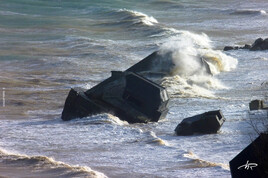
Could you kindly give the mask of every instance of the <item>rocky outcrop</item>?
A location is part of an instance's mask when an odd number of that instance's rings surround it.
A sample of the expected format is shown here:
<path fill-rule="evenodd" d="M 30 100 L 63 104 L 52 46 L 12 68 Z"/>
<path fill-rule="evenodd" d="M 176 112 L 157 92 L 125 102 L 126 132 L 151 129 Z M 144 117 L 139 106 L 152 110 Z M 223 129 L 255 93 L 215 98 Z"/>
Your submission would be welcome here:
<path fill-rule="evenodd" d="M 253 51 L 260 50 L 268 50 L 268 38 L 265 39 L 259 38 L 251 45 L 253 46 L 249 49 Z"/>
<path fill-rule="evenodd" d="M 225 46 L 223 50 L 226 51 L 231 50 L 246 49 L 253 51 L 264 50 L 268 50 L 268 38 L 264 39 L 260 38 L 258 38 L 252 45 L 246 44 L 243 46 Z"/>

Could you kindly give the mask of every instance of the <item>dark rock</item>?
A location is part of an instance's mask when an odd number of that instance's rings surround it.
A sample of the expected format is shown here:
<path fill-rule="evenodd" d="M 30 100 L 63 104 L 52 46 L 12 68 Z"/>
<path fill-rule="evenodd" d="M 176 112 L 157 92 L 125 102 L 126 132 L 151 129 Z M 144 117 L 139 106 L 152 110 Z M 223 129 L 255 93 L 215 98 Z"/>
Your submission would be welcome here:
<path fill-rule="evenodd" d="M 232 178 L 256 178 L 254 177 L 263 178 L 267 178 L 268 176 L 268 134 L 263 132 L 260 136 L 249 145 L 234 158 L 229 162 Z"/>
<path fill-rule="evenodd" d="M 253 42 L 252 47 L 256 46 L 257 45 L 261 45 L 259 44 L 263 43 L 264 40 L 261 38 L 257 38 L 259 39 L 256 39 L 254 43 Z"/>
<path fill-rule="evenodd" d="M 250 50 L 255 51 L 259 50 L 263 50 L 262 47 L 262 45 L 264 41 L 262 38 L 257 38 L 259 39 L 255 40 L 254 44 L 253 42 L 251 49 L 250 47 Z"/>
<path fill-rule="evenodd" d="M 242 47 L 234 46 L 236 47 L 229 46 L 225 46 L 223 50 L 225 51 L 232 50 L 244 49 L 248 49 L 252 51 L 264 50 L 268 50 L 268 38 L 265 39 L 259 38 L 251 45 L 245 44 L 246 45 Z"/>
<path fill-rule="evenodd" d="M 253 44 L 250 50 L 254 51 L 259 50 L 267 50 L 268 48 L 268 38 L 264 40 L 261 38 L 260 38 L 256 40 Z"/>
<path fill-rule="evenodd" d="M 235 48 L 231 46 L 225 46 L 223 50 L 226 51 L 233 50 Z"/>
<path fill-rule="evenodd" d="M 246 45 L 242 48 L 245 49 L 251 49 L 251 45 L 245 44 Z"/>
<path fill-rule="evenodd" d="M 191 117 L 185 119 L 176 127 L 175 131 L 177 135 L 191 135 L 197 133 L 202 134 L 206 134 L 217 133 L 217 132 L 225 121 L 225 119 L 223 116 L 221 111 L 219 110 L 215 110 L 217 111 L 211 111 Z"/>
<path fill-rule="evenodd" d="M 249 105 L 250 110 L 257 110 L 264 109 L 268 109 L 268 107 L 264 102 L 263 100 L 254 100 L 250 102 Z"/>

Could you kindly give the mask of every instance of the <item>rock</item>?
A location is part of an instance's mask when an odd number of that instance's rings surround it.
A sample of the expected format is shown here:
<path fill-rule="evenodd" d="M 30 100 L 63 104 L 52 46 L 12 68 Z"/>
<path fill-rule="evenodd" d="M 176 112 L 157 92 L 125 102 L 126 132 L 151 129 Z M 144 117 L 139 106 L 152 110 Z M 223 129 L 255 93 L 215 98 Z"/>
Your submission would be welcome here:
<path fill-rule="evenodd" d="M 232 178 L 256 178 L 254 177 L 264 178 L 268 177 L 268 135 L 267 133 L 263 133 L 249 145 L 235 157 L 229 162 Z"/>
<path fill-rule="evenodd" d="M 185 119 L 176 127 L 175 131 L 177 135 L 191 135 L 197 133 L 202 134 L 206 134 L 217 133 L 217 132 L 220 128 L 224 122 L 225 120 L 221 111 L 219 110 L 215 110 L 217 111 L 211 111 L 191 117 Z"/>
<path fill-rule="evenodd" d="M 257 110 L 264 109 L 268 109 L 267 103 L 266 105 L 263 100 L 254 100 L 250 102 L 249 105 L 250 110 Z"/>
<path fill-rule="evenodd" d="M 242 48 L 245 49 L 251 49 L 251 45 L 245 44 L 246 45 Z"/>
<path fill-rule="evenodd" d="M 226 51 L 233 50 L 235 48 L 231 46 L 225 46 L 223 50 Z"/>
<path fill-rule="evenodd" d="M 261 38 L 259 38 L 251 45 L 246 44 L 242 47 L 236 46 L 235 47 L 229 46 L 225 46 L 223 50 L 225 51 L 232 50 L 244 49 L 248 49 L 252 51 L 264 50 L 268 50 L 268 38 L 265 39 L 265 40 Z"/>
<path fill-rule="evenodd" d="M 253 44 L 251 48 L 249 49 L 253 51 L 260 50 L 267 50 L 268 48 L 268 38 L 264 40 L 262 38 L 258 38 Z"/>

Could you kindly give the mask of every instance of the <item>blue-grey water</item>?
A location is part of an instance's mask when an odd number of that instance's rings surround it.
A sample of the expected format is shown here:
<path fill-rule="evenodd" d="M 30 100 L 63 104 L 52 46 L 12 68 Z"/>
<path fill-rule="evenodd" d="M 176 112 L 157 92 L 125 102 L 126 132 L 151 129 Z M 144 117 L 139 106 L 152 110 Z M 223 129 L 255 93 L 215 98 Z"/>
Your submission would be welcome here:
<path fill-rule="evenodd" d="M 228 0 L 224 1 L 206 0 L 197 1 L 191 0 L 152 0 L 140 1 L 76 0 L 0 0 L 0 151 L 0 166 L 15 171 L 0 171 L 0 176 L 15 177 L 180 177 L 231 177 L 228 162 L 256 137 L 257 133 L 253 126 L 257 125 L 259 130 L 263 129 L 262 121 L 267 115 L 265 111 L 249 112 L 248 104 L 252 99 L 268 99 L 268 52 L 242 50 L 223 52 L 223 47 L 227 45 L 237 45 L 252 44 L 258 37 L 267 38 L 268 16 L 268 2 L 264 0 Z M 139 124 L 129 124 L 110 114 L 101 114 L 65 122 L 60 119 L 64 103 L 71 87 L 79 87 L 88 89 L 110 76 L 110 70 L 124 70 L 150 54 L 156 50 L 173 50 L 176 67 L 170 76 L 165 78 L 162 83 L 169 91 L 171 98 L 168 116 L 157 123 Z M 221 109 L 226 119 L 218 134 L 186 136 L 175 136 L 174 129 L 184 118 L 207 111 Z M 214 76 L 208 76 L 201 73 L 191 74 L 198 69 L 195 58 L 203 56 L 210 64 Z M 26 174 L 19 172 L 24 169 L 32 170 Z"/>

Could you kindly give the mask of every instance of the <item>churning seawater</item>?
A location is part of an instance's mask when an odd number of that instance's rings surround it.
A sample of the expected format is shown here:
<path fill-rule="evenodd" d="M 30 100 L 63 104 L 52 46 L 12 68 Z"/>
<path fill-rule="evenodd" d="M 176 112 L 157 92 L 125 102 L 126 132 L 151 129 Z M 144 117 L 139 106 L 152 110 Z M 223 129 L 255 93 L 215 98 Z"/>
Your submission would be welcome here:
<path fill-rule="evenodd" d="M 230 177 L 228 162 L 257 136 L 253 126 L 257 125 L 259 130 L 263 129 L 262 121 L 267 115 L 266 111 L 249 112 L 248 103 L 253 99 L 267 99 L 268 56 L 267 51 L 257 52 L 242 50 L 223 52 L 223 47 L 227 45 L 237 45 L 252 44 L 258 37 L 267 38 L 268 14 L 268 2 L 264 0 L 227 0 L 222 2 L 210 0 L 195 1 L 191 0 L 167 0 L 125 1 L 117 0 L 112 2 L 105 0 L 98 1 L 86 0 L 71 1 L 61 0 L 0 0 L 0 112 L 0 175 L 10 177 L 180 177 Z M 110 76 L 110 70 L 124 70 L 150 54 L 156 50 L 173 51 L 173 61 L 176 65 L 169 77 L 165 77 L 161 82 L 168 89 L 171 99 L 167 117 L 157 123 L 137 124 L 129 124 L 110 114 L 101 114 L 64 123 L 60 118 L 65 100 L 71 87 L 90 88 Z M 226 120 L 218 134 L 186 136 L 174 136 L 174 129 L 184 118 L 207 111 L 221 109 Z M 203 73 L 195 60 L 201 56 L 209 62 L 214 76 L 209 76 Z"/>

